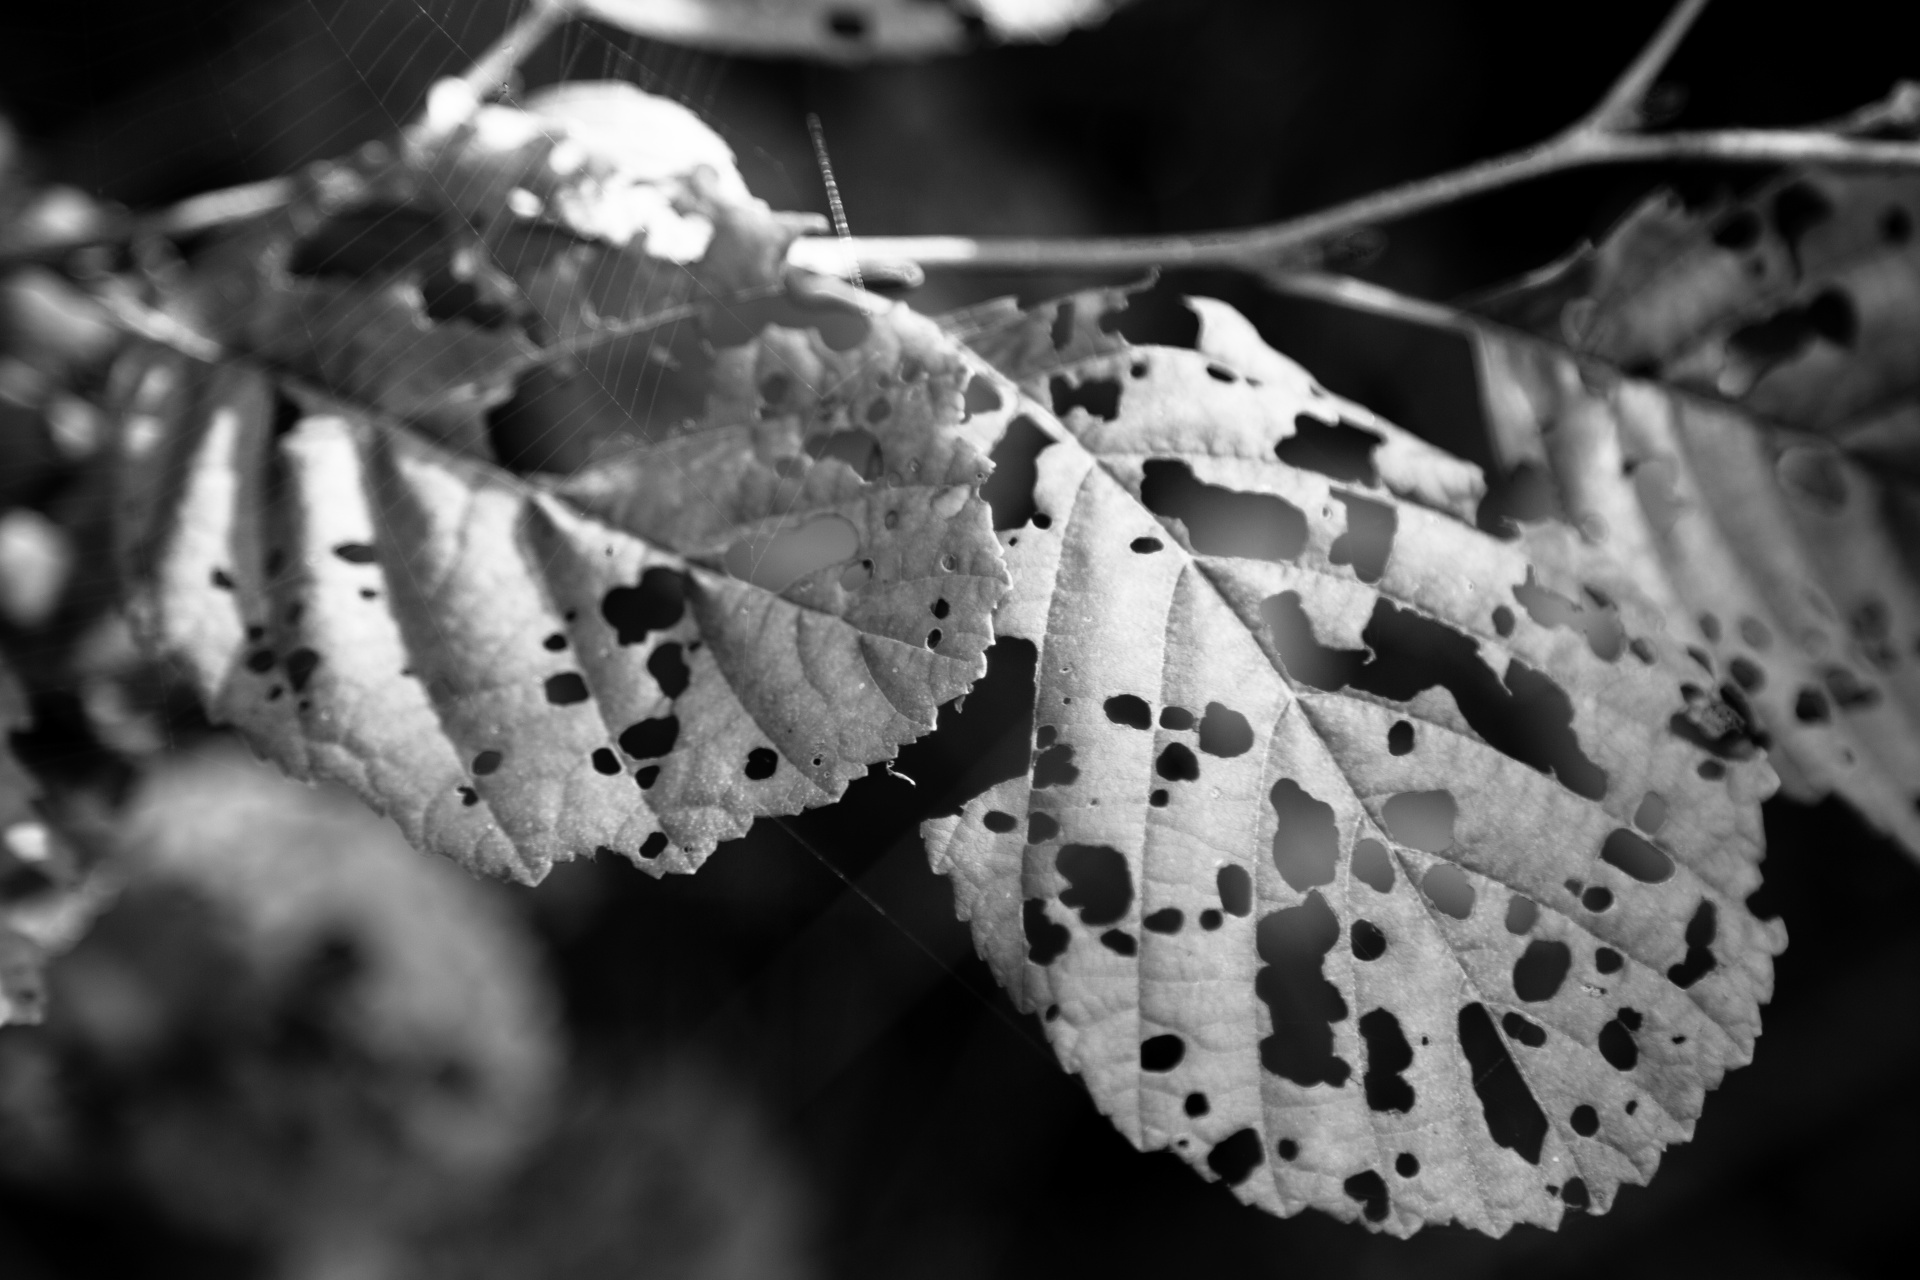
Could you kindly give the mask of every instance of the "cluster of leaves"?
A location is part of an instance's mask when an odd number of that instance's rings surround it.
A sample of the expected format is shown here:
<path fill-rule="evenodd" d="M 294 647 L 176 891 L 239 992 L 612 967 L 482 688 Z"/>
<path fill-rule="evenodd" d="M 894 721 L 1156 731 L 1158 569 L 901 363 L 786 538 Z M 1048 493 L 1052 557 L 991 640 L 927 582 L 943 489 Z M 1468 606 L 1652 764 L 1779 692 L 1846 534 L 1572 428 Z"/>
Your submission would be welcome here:
<path fill-rule="evenodd" d="M 1309 1206 L 1401 1235 L 1446 1220 L 1493 1232 L 1605 1208 L 1690 1132 L 1709 1088 L 1750 1057 L 1785 930 L 1751 913 L 1774 758 L 1803 794 L 1837 790 L 1916 848 L 1920 610 L 1911 555 L 1913 433 L 1905 346 L 1912 289 L 1878 288 L 1911 236 L 1905 189 L 1800 177 L 1709 216 L 1651 205 L 1597 251 L 1446 322 L 1473 334 L 1503 457 L 1548 468 L 1564 515 L 1500 538 L 1479 528 L 1480 472 L 1325 390 L 1222 303 L 1194 299 L 1190 346 L 1132 344 L 1123 293 L 933 318 L 784 262 L 806 220 L 775 214 L 746 190 L 723 143 L 685 110 L 623 85 L 568 85 L 499 107 L 450 82 L 403 138 L 311 172 L 286 207 L 145 283 L 139 331 L 108 379 L 113 545 L 139 636 L 224 721 L 291 775 L 345 784 L 415 843 L 479 871 L 536 882 L 561 858 L 622 854 L 653 873 L 687 872 L 753 821 L 827 803 L 922 733 L 983 674 L 992 644 L 1035 673 L 1027 766 L 926 827 L 928 851 L 997 976 L 1120 1130 L 1281 1215 Z M 880 38 L 906 23 L 950 10 L 871 6 Z M 676 9 L 607 2 L 586 7 L 617 22 Z M 819 8 L 774 6 L 819 38 Z"/>

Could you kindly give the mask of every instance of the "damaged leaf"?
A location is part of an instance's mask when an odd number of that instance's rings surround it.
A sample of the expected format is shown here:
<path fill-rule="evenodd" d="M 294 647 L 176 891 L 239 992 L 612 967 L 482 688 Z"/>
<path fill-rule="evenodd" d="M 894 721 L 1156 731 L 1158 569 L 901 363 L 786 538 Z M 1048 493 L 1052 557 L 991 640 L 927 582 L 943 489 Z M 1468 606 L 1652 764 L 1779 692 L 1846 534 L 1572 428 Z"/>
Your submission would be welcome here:
<path fill-rule="evenodd" d="M 807 352 L 814 381 L 799 395 L 761 377 L 747 403 L 722 388 L 700 429 L 561 480 L 524 480 L 418 437 L 369 406 L 288 387 L 244 361 L 211 368 L 148 353 L 119 376 L 128 390 L 120 457 L 133 494 L 147 473 L 166 478 L 144 501 L 124 501 L 120 541 L 146 642 L 184 665 L 215 719 L 230 722 L 292 775 L 341 781 L 395 820 L 411 841 L 477 869 L 536 882 L 555 860 L 611 848 L 653 872 L 688 871 L 760 814 L 788 814 L 837 799 L 847 782 L 933 727 L 937 706 L 965 692 L 981 672 L 1006 574 L 979 489 L 991 465 L 960 432 L 969 361 L 932 323 L 875 300 L 858 344 L 833 352 L 819 336 L 770 332 L 727 357 L 744 369 Z M 839 445 L 855 436 L 866 443 L 858 465 Z"/>
<path fill-rule="evenodd" d="M 1077 27 L 1098 24 L 1127 0 L 861 0 L 669 0 L 580 0 L 578 7 L 588 15 L 649 38 L 729 52 L 765 56 L 796 56 L 834 62 L 859 62 L 880 58 L 906 58 L 961 51 L 987 42 L 1052 41 Z"/>
<path fill-rule="evenodd" d="M 1015 584 L 994 618 L 1001 645 L 1034 647 L 1037 675 L 1030 767 L 926 826 L 929 851 L 994 971 L 1123 1133 L 1141 1149 L 1171 1149 L 1247 1201 L 1284 1216 L 1310 1206 L 1396 1234 L 1451 1220 L 1492 1233 L 1611 1205 L 1621 1185 L 1649 1179 L 1666 1144 L 1687 1139 L 1709 1088 L 1750 1057 L 1784 931 L 1747 911 L 1761 856 L 1759 802 L 1775 784 L 1765 762 L 1701 745 L 1701 672 L 1635 599 L 1619 612 L 1618 644 L 1549 610 L 1525 553 L 1458 520 L 1464 463 L 1422 465 L 1414 443 L 1313 383 L 1220 304 L 1200 304 L 1197 349 L 1121 345 L 1044 365 L 998 436 L 992 498 Z"/>

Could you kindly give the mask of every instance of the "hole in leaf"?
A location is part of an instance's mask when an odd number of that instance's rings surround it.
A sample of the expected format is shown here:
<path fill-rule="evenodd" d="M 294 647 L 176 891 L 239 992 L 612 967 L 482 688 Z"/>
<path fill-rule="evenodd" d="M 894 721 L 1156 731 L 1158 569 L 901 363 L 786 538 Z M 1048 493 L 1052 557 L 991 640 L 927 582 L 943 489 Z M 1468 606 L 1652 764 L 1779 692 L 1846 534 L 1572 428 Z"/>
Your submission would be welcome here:
<path fill-rule="evenodd" d="M 983 816 L 983 824 L 989 831 L 999 834 L 1009 833 L 1016 829 L 1019 824 L 1017 819 L 1011 814 L 996 810 L 990 810 Z"/>
<path fill-rule="evenodd" d="M 745 776 L 751 780 L 763 780 L 773 776 L 778 766 L 778 754 L 770 747 L 757 747 L 748 752 L 744 768 Z"/>
<path fill-rule="evenodd" d="M 1415 727 L 1407 720 L 1398 720 L 1390 727 L 1388 734 L 1388 746 L 1390 753 L 1395 756 L 1403 756 L 1411 753 L 1415 745 Z"/>
<path fill-rule="evenodd" d="M 1168 907 L 1155 911 L 1144 918 L 1142 924 L 1149 931 L 1162 934 L 1177 934 L 1183 926 L 1185 915 L 1177 908 Z"/>
<path fill-rule="evenodd" d="M 1063 905 L 1078 910 L 1082 922 L 1090 926 L 1108 925 L 1119 921 L 1126 913 L 1134 897 L 1131 876 L 1125 856 L 1111 846 L 1071 843 L 1061 847 L 1055 858 L 1055 867 L 1069 883 L 1059 896 Z"/>
<path fill-rule="evenodd" d="M 487 776 L 497 771 L 503 761 L 503 754 L 496 750 L 486 750 L 477 754 L 471 763 L 471 772 L 477 776 Z"/>
<path fill-rule="evenodd" d="M 1036 512 L 1033 493 L 1037 477 L 1038 454 L 1055 442 L 1031 418 L 1023 414 L 1014 418 L 990 455 L 995 468 L 981 491 L 981 496 L 992 508 L 994 530 L 1016 529 L 1027 524 Z"/>
<path fill-rule="evenodd" d="M 1595 951 L 1595 968 L 1602 974 L 1609 974 L 1619 971 L 1623 966 L 1623 959 L 1619 953 L 1611 948 L 1601 947 Z"/>
<path fill-rule="evenodd" d="M 1475 891 L 1464 871 L 1456 865 L 1442 862 L 1431 866 L 1421 880 L 1421 890 L 1437 910 L 1454 918 L 1464 920 L 1470 916 L 1475 902 Z"/>
<path fill-rule="evenodd" d="M 1348 1197 L 1360 1203 L 1365 1220 L 1374 1222 L 1383 1221 L 1389 1213 L 1389 1195 L 1383 1179 L 1376 1171 L 1368 1170 L 1348 1177 L 1344 1182 L 1343 1188 Z"/>
<path fill-rule="evenodd" d="M 1454 840 L 1453 829 L 1456 816 L 1456 804 L 1450 792 L 1441 791 L 1402 792 L 1388 798 L 1382 808 L 1381 819 L 1391 837 L 1400 845 L 1437 854 L 1453 846 Z"/>
<path fill-rule="evenodd" d="M 1605 1061 L 1620 1071 L 1631 1071 L 1637 1063 L 1638 1049 L 1633 1033 L 1640 1028 L 1642 1020 L 1637 1010 L 1624 1008 L 1617 1012 L 1616 1016 L 1602 1027 L 1598 1037 L 1598 1046 Z"/>
<path fill-rule="evenodd" d="M 656 858 L 667 849 L 669 841 L 664 832 L 656 831 L 648 835 L 641 845 L 639 851 L 641 856 L 650 859 Z"/>
<path fill-rule="evenodd" d="M 1317 889 L 1312 890 L 1301 905 L 1271 913 L 1260 920 L 1256 932 L 1257 951 L 1264 965 L 1256 974 L 1255 993 L 1268 1006 L 1273 1033 L 1259 1043 L 1263 1068 L 1303 1086 L 1321 1083 L 1343 1086 L 1351 1073 L 1350 1065 L 1333 1053 L 1332 1023 L 1346 1018 L 1348 1010 L 1337 988 L 1323 976 L 1323 959 L 1340 938 L 1339 922 Z"/>
<path fill-rule="evenodd" d="M 1403 1178 L 1412 1178 L 1418 1174 L 1420 1167 L 1420 1161 L 1411 1153 L 1402 1152 L 1396 1157 L 1395 1164 L 1396 1173 Z"/>
<path fill-rule="evenodd" d="M 1199 746 L 1202 751 L 1224 758 L 1237 757 L 1252 748 L 1254 737 L 1250 724 L 1244 715 L 1217 702 L 1209 702 L 1199 726 Z"/>
<path fill-rule="evenodd" d="M 1100 936 L 1101 943 L 1116 953 L 1123 956 L 1134 956 L 1137 951 L 1137 942 L 1131 935 L 1116 929 L 1103 932 Z"/>
<path fill-rule="evenodd" d="M 1152 724 L 1151 709 L 1145 700 L 1136 695 L 1120 694 L 1108 698 L 1104 704 L 1105 713 L 1111 722 L 1139 730 L 1149 730 Z"/>
<path fill-rule="evenodd" d="M 769 536 L 744 538 L 732 545 L 725 554 L 724 563 L 729 574 L 772 592 L 782 591 L 803 577 L 855 557 L 859 550 L 859 538 L 851 522 L 839 515 L 826 515 Z"/>
<path fill-rule="evenodd" d="M 1384 1009 L 1374 1009 L 1360 1018 L 1358 1027 L 1366 1046 L 1366 1067 L 1363 1079 L 1366 1101 L 1372 1111 L 1411 1112 L 1415 1101 L 1415 1090 L 1400 1074 L 1413 1064 L 1413 1053 L 1394 1014 Z"/>
<path fill-rule="evenodd" d="M 1717 963 L 1711 947 L 1717 932 L 1717 915 L 1714 903 L 1703 899 L 1690 921 L 1684 935 L 1687 950 L 1683 960 L 1668 968 L 1668 979 L 1681 988 L 1688 988 L 1715 968 Z"/>
<path fill-rule="evenodd" d="M 1671 877 L 1675 865 L 1670 857 L 1636 832 L 1626 828 L 1617 828 L 1606 838 L 1601 851 L 1602 860 L 1643 883 L 1660 883 Z"/>
<path fill-rule="evenodd" d="M 1547 1038 L 1546 1030 L 1517 1013 L 1511 1011 L 1504 1014 L 1501 1021 L 1502 1028 L 1511 1039 L 1529 1048 L 1538 1048 L 1545 1045 Z"/>
<path fill-rule="evenodd" d="M 1178 1035 L 1165 1034 L 1151 1037 L 1141 1042 L 1139 1054 L 1141 1068 L 1146 1071 L 1165 1072 L 1173 1070 L 1184 1057 L 1185 1043 Z"/>
<path fill-rule="evenodd" d="M 619 745 L 631 758 L 644 759 L 665 756 L 672 750 L 676 742 L 680 726 L 676 716 L 670 715 L 661 718 L 645 719 L 630 726 L 619 735 Z"/>
<path fill-rule="evenodd" d="M 1045 900 L 1031 897 L 1025 901 L 1023 908 L 1023 928 L 1028 944 L 1028 956 L 1032 962 L 1042 965 L 1050 964 L 1066 951 L 1071 939 L 1070 930 L 1054 921 L 1047 915 Z"/>
<path fill-rule="evenodd" d="M 837 431 L 808 439 L 805 443 L 805 452 L 816 460 L 835 459 L 847 466 L 862 479 L 871 482 L 878 479 L 884 471 L 884 456 L 879 440 L 868 430 L 855 428 Z M 885 405 L 886 401 L 875 401 L 876 405 Z"/>
<path fill-rule="evenodd" d="M 1183 1099 L 1183 1111 L 1190 1117 L 1200 1117 L 1210 1113 L 1210 1102 L 1206 1094 L 1202 1092 L 1191 1092 Z"/>
<path fill-rule="evenodd" d="M 1294 559 L 1306 545 L 1308 527 L 1304 512 L 1279 496 L 1228 489 L 1197 480 L 1187 463 L 1153 458 L 1144 465 L 1140 499 L 1154 514 L 1184 522 L 1192 548 L 1201 554 L 1281 561 Z"/>
<path fill-rule="evenodd" d="M 1055 375 L 1050 379 L 1049 388 L 1054 413 L 1064 420 L 1073 409 L 1082 409 L 1095 418 L 1111 421 L 1118 417 L 1122 385 L 1116 380 L 1109 378 L 1093 378 L 1077 384 L 1063 376 Z"/>
<path fill-rule="evenodd" d="M 1251 877 L 1245 869 L 1236 865 L 1227 865 L 1219 868 L 1216 874 L 1216 887 L 1223 911 L 1238 917 L 1244 917 L 1251 913 L 1253 888 Z"/>
<path fill-rule="evenodd" d="M 1136 538 L 1129 544 L 1131 550 L 1140 554 L 1150 554 L 1162 550 L 1164 545 L 1160 539 L 1148 536 Z"/>
<path fill-rule="evenodd" d="M 1031 844 L 1038 844 L 1050 841 L 1059 835 L 1059 822 L 1050 814 L 1038 810 L 1029 813 L 1028 823 L 1027 842 Z"/>
<path fill-rule="evenodd" d="M 1176 731 L 1186 731 L 1192 729 L 1195 723 L 1194 715 L 1184 707 L 1168 706 L 1163 708 L 1158 721 L 1162 727 Z"/>
<path fill-rule="evenodd" d="M 1566 944 L 1555 940 L 1537 939 L 1530 942 L 1514 966 L 1513 984 L 1516 995 L 1524 1002 L 1538 1002 L 1550 999 L 1558 992 L 1571 966 L 1571 952 Z"/>
<path fill-rule="evenodd" d="M 1002 407 L 1003 401 L 999 392 L 989 379 L 976 374 L 967 383 L 964 395 L 964 411 L 967 418 L 975 414 L 994 412 Z"/>
<path fill-rule="evenodd" d="M 648 670 L 663 694 L 670 698 L 677 698 L 685 691 L 690 679 L 690 671 L 682 656 L 682 646 L 674 642 L 665 642 L 657 647 L 649 656 L 646 666 Z"/>
<path fill-rule="evenodd" d="M 1599 1122 L 1595 1108 L 1587 1104 L 1580 1104 L 1574 1108 L 1570 1116 L 1570 1125 L 1578 1135 L 1589 1138 L 1598 1132 Z"/>
<path fill-rule="evenodd" d="M 1339 851 L 1338 831 L 1333 808 L 1309 794 L 1291 779 L 1281 778 L 1271 789 L 1269 798 L 1278 819 L 1271 849 L 1274 863 L 1288 885 L 1301 891 L 1333 882 Z"/>
<path fill-rule="evenodd" d="M 1208 1167 L 1227 1185 L 1236 1186 L 1245 1181 L 1264 1160 L 1264 1152 L 1257 1132 L 1251 1128 L 1242 1128 L 1215 1145 L 1207 1156 Z"/>
<path fill-rule="evenodd" d="M 547 702 L 554 705 L 570 705 L 588 701 L 590 693 L 582 675 L 577 672 L 564 672 L 548 677 L 544 683 L 544 691 Z"/>
<path fill-rule="evenodd" d="M 1339 481 L 1378 484 L 1378 476 L 1373 460 L 1373 451 L 1384 442 L 1384 435 L 1343 421 L 1330 425 L 1302 412 L 1295 417 L 1295 434 L 1275 444 L 1274 453 L 1280 461 L 1290 466 L 1310 470 Z"/>
<path fill-rule="evenodd" d="M 646 569 L 635 587 L 616 587 L 607 592 L 601 603 L 602 617 L 616 630 L 618 642 L 624 646 L 643 642 L 650 631 L 667 629 L 677 624 L 684 614 L 687 577 L 682 571 L 659 568 Z"/>
<path fill-rule="evenodd" d="M 1484 1006 L 1476 1002 L 1462 1006 L 1458 1018 L 1458 1033 L 1462 1050 L 1468 1060 L 1474 1089 L 1480 1101 L 1491 1140 L 1537 1166 L 1548 1127 L 1546 1117 L 1521 1076 Z"/>
<path fill-rule="evenodd" d="M 1352 855 L 1352 868 L 1354 875 L 1375 891 L 1383 894 L 1389 892 L 1393 886 L 1394 872 L 1390 853 L 1384 844 L 1371 838 L 1361 838 L 1355 844 Z"/>
<path fill-rule="evenodd" d="M 621 765 L 613 751 L 605 747 L 595 748 L 591 756 L 591 762 L 596 772 L 606 776 L 612 776 L 621 772 Z"/>
<path fill-rule="evenodd" d="M 1156 773 L 1169 781 L 1196 781 L 1200 775 L 1199 763 L 1193 751 L 1180 742 L 1167 745 L 1156 762 Z"/>
<path fill-rule="evenodd" d="M 1398 518 L 1392 507 L 1380 502 L 1336 490 L 1332 494 L 1346 509 L 1346 529 L 1331 543 L 1329 561 L 1337 565 L 1351 565 L 1357 577 L 1363 582 L 1376 583 L 1384 572 L 1392 547 Z"/>
<path fill-rule="evenodd" d="M 1530 898 L 1516 894 L 1509 899 L 1504 920 L 1505 927 L 1510 934 L 1521 935 L 1529 931 L 1537 920 L 1539 911 L 1537 906 Z"/>
<path fill-rule="evenodd" d="M 1600 886 L 1594 886 L 1586 889 L 1581 896 L 1581 904 L 1588 912 L 1599 913 L 1609 910 L 1613 902 L 1613 896 L 1610 890 Z"/>
<path fill-rule="evenodd" d="M 1388 944 L 1384 931 L 1370 921 L 1358 920 L 1352 926 L 1349 933 L 1350 946 L 1355 958 L 1364 961 L 1377 960 L 1386 953 Z"/>

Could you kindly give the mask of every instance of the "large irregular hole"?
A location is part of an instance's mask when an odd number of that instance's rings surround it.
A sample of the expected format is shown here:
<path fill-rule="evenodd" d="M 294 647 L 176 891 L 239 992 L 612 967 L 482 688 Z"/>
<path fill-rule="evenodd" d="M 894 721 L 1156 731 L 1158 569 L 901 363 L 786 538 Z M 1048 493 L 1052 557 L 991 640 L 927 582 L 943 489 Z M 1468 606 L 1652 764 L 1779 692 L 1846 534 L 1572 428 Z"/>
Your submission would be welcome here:
<path fill-rule="evenodd" d="M 1559 781 L 1590 800 L 1605 796 L 1607 774 L 1585 756 L 1572 729 L 1573 703 L 1553 679 L 1517 660 L 1508 662 L 1504 678 L 1496 676 L 1483 659 L 1474 638 L 1387 600 L 1378 600 L 1362 637 L 1365 650 L 1334 649 L 1320 644 L 1296 592 L 1289 591 L 1266 599 L 1261 608 L 1289 677 L 1328 692 L 1349 686 L 1402 703 L 1433 687 L 1447 688 L 1471 728 L 1497 750 Z"/>
<path fill-rule="evenodd" d="M 1175 742 L 1165 747 L 1156 762 L 1156 772 L 1167 781 L 1196 781 L 1200 776 L 1199 762 L 1191 749 L 1181 743 Z"/>
<path fill-rule="evenodd" d="M 1538 1166 L 1548 1127 L 1545 1116 L 1520 1073 L 1484 1006 L 1476 1002 L 1462 1006 L 1458 1016 L 1458 1031 L 1461 1048 L 1469 1063 L 1473 1086 L 1481 1104 L 1490 1139 Z"/>
<path fill-rule="evenodd" d="M 1395 1015 L 1384 1009 L 1375 1009 L 1360 1017 L 1358 1028 L 1364 1040 L 1366 1065 L 1363 1082 L 1367 1105 L 1374 1111 L 1411 1112 L 1415 1101 L 1414 1088 L 1400 1074 L 1413 1064 L 1413 1052 Z"/>
<path fill-rule="evenodd" d="M 1276 495 L 1243 492 L 1199 481 L 1185 462 L 1152 458 L 1144 467 L 1140 499 L 1155 515 L 1184 522 L 1192 548 L 1201 554 L 1281 561 L 1296 558 L 1306 545 L 1308 526 L 1304 512 Z"/>
<path fill-rule="evenodd" d="M 1062 846 L 1056 855 L 1054 866 L 1069 884 L 1060 894 L 1061 904 L 1078 910 L 1083 923 L 1094 926 L 1114 924 L 1125 915 L 1133 899 L 1133 886 L 1125 855 L 1109 846 L 1071 843 Z"/>
<path fill-rule="evenodd" d="M 1538 584 L 1533 570 L 1529 567 L 1525 582 L 1513 589 L 1514 598 L 1525 608 L 1534 622 L 1545 627 L 1561 627 L 1580 632 L 1586 636 L 1590 650 L 1604 661 L 1614 662 L 1623 651 L 1626 643 L 1626 633 L 1616 605 L 1595 596 L 1590 606 L 1569 599 Z"/>
<path fill-rule="evenodd" d="M 1044 965 L 1050 964 L 1065 952 L 1071 940 L 1071 933 L 1066 927 L 1052 920 L 1047 914 L 1045 901 L 1038 897 L 1025 900 L 1022 917 L 1024 933 L 1028 943 L 1028 956 L 1033 963 Z"/>
<path fill-rule="evenodd" d="M 1082 409 L 1092 416 L 1110 422 L 1118 417 L 1121 394 L 1121 384 L 1113 378 L 1093 378 L 1077 383 L 1064 376 L 1056 375 L 1050 379 L 1049 389 L 1054 413 L 1063 420 L 1074 408 Z"/>
<path fill-rule="evenodd" d="M 1378 477 L 1372 452 L 1384 442 L 1384 435 L 1343 421 L 1330 425 L 1302 412 L 1295 417 L 1295 434 L 1277 443 L 1274 449 L 1277 458 L 1288 465 L 1317 472 L 1336 480 L 1377 485 Z"/>
<path fill-rule="evenodd" d="M 1031 418 L 1023 414 L 1014 418 L 990 455 L 995 469 L 980 493 L 992 509 L 994 530 L 1017 529 L 1029 523 L 1037 511 L 1033 495 L 1037 477 L 1037 459 L 1041 451 L 1055 443 Z"/>
<path fill-rule="evenodd" d="M 825 515 L 766 537 L 748 537 L 735 542 L 725 554 L 724 565 L 730 574 L 769 591 L 781 592 L 798 580 L 820 570 L 854 558 L 859 550 L 859 538 L 851 522 L 840 515 Z"/>
<path fill-rule="evenodd" d="M 1298 906 L 1274 912 L 1260 919 L 1256 933 L 1257 951 L 1264 965 L 1256 975 L 1256 994 L 1268 1006 L 1273 1033 L 1263 1038 L 1260 1047 L 1263 1068 L 1303 1086 L 1322 1083 L 1343 1087 L 1352 1072 L 1348 1063 L 1334 1054 L 1332 1024 L 1347 1017 L 1348 1009 L 1337 988 L 1323 974 L 1323 959 L 1340 938 L 1339 920 L 1316 889 Z"/>
<path fill-rule="evenodd" d="M 1281 778 L 1270 790 L 1270 800 L 1278 818 L 1272 844 L 1272 854 L 1276 867 L 1289 886 L 1300 891 L 1333 882 L 1339 851 L 1339 837 L 1333 807 L 1309 794 L 1291 779 Z"/>
<path fill-rule="evenodd" d="M 1602 1026 L 1597 1042 L 1603 1058 L 1618 1071 L 1629 1072 L 1637 1065 L 1638 1049 L 1634 1034 L 1642 1025 L 1642 1017 L 1636 1009 L 1621 1008 L 1614 1018 Z"/>
<path fill-rule="evenodd" d="M 1346 509 L 1346 529 L 1333 542 L 1329 551 L 1330 562 L 1337 565 L 1351 565 L 1357 577 L 1363 582 L 1376 583 L 1384 572 L 1392 547 L 1397 524 L 1396 511 L 1387 504 L 1336 490 L 1333 495 Z"/>
<path fill-rule="evenodd" d="M 645 719 L 630 726 L 621 733 L 618 740 L 622 750 L 637 760 L 666 756 L 676 744 L 680 725 L 676 716 L 669 715 L 661 718 Z"/>
<path fill-rule="evenodd" d="M 1374 1222 L 1384 1221 L 1390 1209 L 1389 1196 L 1384 1180 L 1377 1171 L 1367 1170 L 1349 1177 L 1343 1181 L 1343 1190 L 1348 1197 L 1361 1204 L 1363 1215 L 1367 1221 Z"/>
<path fill-rule="evenodd" d="M 1718 963 L 1710 947 L 1717 935 L 1717 913 L 1713 902 L 1703 899 L 1689 923 L 1684 936 L 1687 948 L 1684 958 L 1668 969 L 1668 979 L 1681 988 L 1688 988 L 1715 968 Z"/>
<path fill-rule="evenodd" d="M 616 630 L 618 642 L 623 646 L 642 643 L 650 631 L 667 629 L 677 624 L 683 615 L 688 579 L 682 571 L 656 567 L 645 570 L 635 587 L 615 587 L 607 592 L 601 603 L 602 617 Z"/>
<path fill-rule="evenodd" d="M 1107 698 L 1103 706 L 1106 716 L 1111 722 L 1140 730 L 1149 730 L 1152 724 L 1151 708 L 1145 700 L 1134 694 L 1120 694 Z"/>
<path fill-rule="evenodd" d="M 675 642 L 666 642 L 658 646 L 647 658 L 647 669 L 664 695 L 670 698 L 677 698 L 684 692 L 690 681 L 690 670 L 684 659 L 682 646 Z"/>

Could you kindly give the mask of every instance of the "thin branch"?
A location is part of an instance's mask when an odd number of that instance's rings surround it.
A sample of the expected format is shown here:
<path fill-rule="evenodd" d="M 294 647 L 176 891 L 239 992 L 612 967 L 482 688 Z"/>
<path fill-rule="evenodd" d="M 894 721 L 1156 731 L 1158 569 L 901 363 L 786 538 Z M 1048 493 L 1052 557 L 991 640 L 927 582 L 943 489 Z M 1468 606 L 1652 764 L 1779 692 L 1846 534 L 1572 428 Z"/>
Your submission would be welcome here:
<path fill-rule="evenodd" d="M 460 78 L 476 98 L 484 99 L 501 91 L 507 86 L 515 69 L 557 28 L 572 16 L 573 0 L 531 0 L 529 8 L 497 41 L 484 52 Z"/>
<path fill-rule="evenodd" d="M 1725 163 L 1920 169 L 1920 143 L 1856 140 L 1814 131 L 1726 130 L 1651 135 L 1569 132 L 1549 141 L 1444 174 L 1380 192 L 1295 219 L 1252 229 L 1131 238 L 1045 239 L 981 239 L 953 236 L 907 237 L 855 237 L 843 243 L 826 237 L 801 237 L 790 253 L 789 262 L 823 272 L 842 272 L 850 250 L 869 274 L 906 262 L 929 268 L 1011 271 L 1054 270 L 1137 270 L 1149 267 L 1225 267 L 1268 270 L 1319 245 L 1366 228 L 1555 173 L 1595 166 L 1682 160 Z"/>
<path fill-rule="evenodd" d="M 1600 133 L 1632 132 L 1644 123 L 1644 104 L 1653 84 L 1710 0 L 1681 0 L 1649 43 L 1616 81 L 1602 100 L 1574 129 Z"/>
<path fill-rule="evenodd" d="M 1348 309 L 1408 322 L 1426 327 L 1471 335 L 1476 323 L 1450 307 L 1402 294 L 1354 277 L 1320 272 L 1285 272 L 1272 274 L 1265 283 L 1274 291 L 1297 297 L 1331 303 Z"/>

